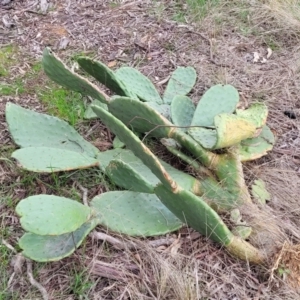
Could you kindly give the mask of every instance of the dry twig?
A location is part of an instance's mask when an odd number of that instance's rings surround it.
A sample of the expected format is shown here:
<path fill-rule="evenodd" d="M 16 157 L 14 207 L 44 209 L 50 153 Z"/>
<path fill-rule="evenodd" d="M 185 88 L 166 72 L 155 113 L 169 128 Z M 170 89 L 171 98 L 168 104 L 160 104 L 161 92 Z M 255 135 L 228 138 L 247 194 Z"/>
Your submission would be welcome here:
<path fill-rule="evenodd" d="M 27 266 L 27 275 L 30 283 L 39 290 L 40 293 L 42 294 L 43 300 L 49 300 L 49 297 L 47 292 L 45 288 L 38 282 L 34 279 L 32 271 L 32 261 L 30 260 L 26 260 Z"/>
<path fill-rule="evenodd" d="M 118 249 L 137 249 L 137 245 L 135 243 L 131 242 L 128 243 L 121 241 L 118 239 L 104 233 L 95 231 L 90 234 L 90 236 L 93 238 L 100 240 L 105 241 L 111 244 Z"/>

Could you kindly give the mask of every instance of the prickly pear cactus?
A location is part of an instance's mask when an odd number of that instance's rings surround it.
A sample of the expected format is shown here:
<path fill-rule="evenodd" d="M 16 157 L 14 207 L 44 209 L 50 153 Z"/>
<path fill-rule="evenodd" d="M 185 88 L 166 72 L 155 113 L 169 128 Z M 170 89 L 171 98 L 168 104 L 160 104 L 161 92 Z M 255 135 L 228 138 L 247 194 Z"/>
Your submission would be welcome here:
<path fill-rule="evenodd" d="M 99 162 L 95 159 L 99 150 L 80 136 L 72 126 L 58 118 L 35 112 L 21 107 L 11 103 L 6 104 L 6 118 L 9 130 L 16 144 L 23 148 L 16 151 L 11 156 L 18 160 L 22 167 L 28 170 L 36 172 L 55 172 L 86 168 L 99 165 Z M 25 125 L 20 127 L 20 123 Z"/>
<path fill-rule="evenodd" d="M 173 73 L 167 85 L 165 92 L 164 91 L 163 102 L 166 104 L 171 104 L 175 96 L 183 96 L 188 94 L 192 89 L 195 84 L 197 76 L 195 69 L 191 67 L 178 67 Z"/>
<path fill-rule="evenodd" d="M 59 235 L 75 231 L 90 219 L 92 212 L 90 208 L 67 198 L 50 195 L 37 195 L 26 198 L 20 201 L 16 208 L 16 212 L 20 217 L 21 225 L 25 230 L 38 235 Z"/>
<path fill-rule="evenodd" d="M 75 129 L 66 122 L 56 117 L 51 116 L 35 112 L 12 103 L 7 103 L 5 115 L 9 130 L 15 143 L 22 148 L 33 147 L 46 147 L 67 150 L 75 152 L 85 156 L 95 157 L 99 151 L 98 149 L 88 142 L 77 133 Z"/>
<path fill-rule="evenodd" d="M 221 85 L 219 84 L 214 86 L 207 90 L 200 100 L 196 108 L 191 125 L 211 128 L 215 128 L 214 120 L 215 116 L 224 113 L 232 113 L 234 112 L 239 101 L 239 95 L 237 90 L 233 86 L 229 85 Z"/>
<path fill-rule="evenodd" d="M 182 130 L 186 132 L 188 129 L 187 127 L 191 125 L 192 119 L 194 115 L 195 111 L 195 107 L 192 101 L 189 97 L 185 96 L 175 96 L 171 104 L 171 117 L 174 124 L 178 126 L 182 126 Z"/>
<path fill-rule="evenodd" d="M 94 219 L 89 222 L 85 223 L 79 228 L 73 232 L 60 235 L 38 235 L 30 232 L 23 235 L 19 241 L 19 245 L 22 250 L 23 248 L 23 255 L 31 259 L 39 262 L 43 262 L 56 261 L 64 258 L 72 254 L 81 244 L 86 236 L 94 229 L 98 222 Z"/>
<path fill-rule="evenodd" d="M 114 231 L 134 236 L 148 236 L 159 235 L 174 231 L 182 227 L 182 222 L 169 211 L 158 199 L 154 194 L 141 193 L 129 191 L 115 191 L 113 192 L 108 192 L 95 197 L 91 203 L 93 209 L 99 212 L 98 218 L 100 219 L 100 224 Z"/>
<path fill-rule="evenodd" d="M 257 159 L 267 154 L 268 151 L 272 150 L 275 143 L 275 138 L 272 132 L 269 127 L 266 125 L 262 128 L 260 135 L 256 137 L 248 139 L 242 141 L 238 147 L 239 156 L 241 161 L 249 161 Z"/>
<path fill-rule="evenodd" d="M 88 156 L 85 156 L 78 152 L 61 149 L 52 148 L 46 147 L 29 147 L 17 150 L 12 154 L 13 159 L 14 157 L 24 169 L 35 172 L 41 172 L 50 173 L 64 171 L 68 171 L 78 169 L 84 169 L 98 166 L 99 164 L 98 160 Z"/>
<path fill-rule="evenodd" d="M 144 101 L 154 102 L 160 104 L 163 102 L 160 96 L 152 82 L 140 72 L 133 68 L 127 67 L 122 67 L 115 72 L 116 76 L 126 87 L 131 93 L 135 94 Z"/>

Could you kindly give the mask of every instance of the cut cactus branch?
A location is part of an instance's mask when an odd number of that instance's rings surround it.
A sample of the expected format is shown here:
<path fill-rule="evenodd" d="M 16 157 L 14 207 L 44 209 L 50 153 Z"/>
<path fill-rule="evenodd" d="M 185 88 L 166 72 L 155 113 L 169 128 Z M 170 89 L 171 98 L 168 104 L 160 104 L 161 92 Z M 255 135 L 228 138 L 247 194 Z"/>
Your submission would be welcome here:
<path fill-rule="evenodd" d="M 43 53 L 43 57 L 42 62 L 44 70 L 48 77 L 52 79 L 52 80 L 60 85 L 69 89 L 80 93 L 83 95 L 87 95 L 102 102 L 107 104 L 110 98 L 96 86 L 88 81 L 83 77 L 73 72 L 68 68 L 64 64 L 49 48 L 45 48 Z"/>
<path fill-rule="evenodd" d="M 250 244 L 240 238 L 233 235 L 216 212 L 209 207 L 201 198 L 179 187 L 176 191 L 170 191 L 162 185 L 158 185 L 155 189 L 155 193 L 166 206 L 180 219 L 188 224 L 193 228 L 211 239 L 224 245 L 229 252 L 235 256 L 253 263 L 264 263 L 266 260 L 264 253 L 254 247 Z"/>

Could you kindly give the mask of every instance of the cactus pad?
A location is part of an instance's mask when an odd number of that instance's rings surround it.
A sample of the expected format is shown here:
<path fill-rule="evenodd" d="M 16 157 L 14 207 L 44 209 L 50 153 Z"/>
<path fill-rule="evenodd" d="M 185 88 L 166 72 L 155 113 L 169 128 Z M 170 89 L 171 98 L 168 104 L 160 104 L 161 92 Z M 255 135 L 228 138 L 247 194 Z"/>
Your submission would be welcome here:
<path fill-rule="evenodd" d="M 136 96 L 128 91 L 125 86 L 117 77 L 113 71 L 105 65 L 100 62 L 87 57 L 79 57 L 77 60 L 78 64 L 88 73 L 96 79 L 101 83 L 107 87 L 116 94 L 121 96 L 136 97 Z"/>
<path fill-rule="evenodd" d="M 116 76 L 120 81 L 124 83 L 126 87 L 131 93 L 135 94 L 144 101 L 155 102 L 161 104 L 162 100 L 160 96 L 152 82 L 145 76 L 137 70 L 133 68 L 129 67 L 122 67 L 115 72 Z"/>
<path fill-rule="evenodd" d="M 275 139 L 273 134 L 269 127 L 265 125 L 266 126 L 263 126 L 262 130 L 259 136 L 254 138 L 244 140 L 240 143 L 239 148 L 239 156 L 241 161 L 250 161 L 261 157 L 267 154 L 268 151 L 272 150 L 273 147 L 275 143 Z"/>
<path fill-rule="evenodd" d="M 98 166 L 99 162 L 95 159 L 77 152 L 67 150 L 45 147 L 28 147 L 26 148 L 20 149 L 13 152 L 12 157 L 15 158 L 24 169 L 35 172 L 42 172 L 49 173 L 63 171 L 68 171 L 78 169 L 83 169 Z"/>
<path fill-rule="evenodd" d="M 149 236 L 160 235 L 177 230 L 182 226 L 182 222 L 169 211 L 159 200 L 155 195 L 151 194 L 139 193 L 127 191 L 116 191 L 112 192 L 108 192 L 94 198 L 91 203 L 92 207 L 99 213 L 100 224 L 107 227 L 111 230 L 122 233 L 134 236 Z"/>
<path fill-rule="evenodd" d="M 214 149 L 218 149 L 232 146 L 239 143 L 243 140 L 250 138 L 254 136 L 256 131 L 256 126 L 251 122 L 244 118 L 235 115 L 231 115 L 224 113 L 225 114 L 220 114 L 215 117 L 215 127 L 216 125 L 218 139 Z"/>
<path fill-rule="evenodd" d="M 17 206 L 16 209 L 17 214 L 21 217 L 20 221 L 23 229 L 38 235 L 59 235 L 75 231 L 86 222 L 87 222 L 91 215 L 91 210 L 89 207 L 67 198 L 50 195 L 37 195 L 35 196 L 31 196 L 20 201 Z"/>
<path fill-rule="evenodd" d="M 68 150 L 80 153 L 81 155 L 93 157 L 99 152 L 99 150 L 80 136 L 73 127 L 66 122 L 55 117 L 35 112 L 21 107 L 12 103 L 7 103 L 6 108 L 6 120 L 8 124 L 8 127 L 15 143 L 21 147 L 48 147 Z"/>
<path fill-rule="evenodd" d="M 146 104 L 142 102 L 120 97 L 121 98 L 114 98 L 111 102 L 109 106 L 109 111 L 116 117 L 121 120 L 124 124 L 130 128 L 133 128 L 139 132 L 145 133 L 153 130 L 153 135 L 156 137 L 167 137 L 173 125 L 172 123 L 165 118 L 158 112 L 155 109 L 151 108 Z"/>
<path fill-rule="evenodd" d="M 68 256 L 72 254 L 81 244 L 90 231 L 94 229 L 97 224 L 96 220 L 92 221 L 84 224 L 74 232 L 60 235 L 56 236 L 51 236 L 47 235 L 43 236 L 30 233 L 25 233 L 19 241 L 19 245 L 23 250 L 23 255 L 31 259 L 39 262 L 43 262 L 56 261 Z"/>
<path fill-rule="evenodd" d="M 266 105 L 262 103 L 253 103 L 248 109 L 244 110 L 237 109 L 236 112 L 237 116 L 238 116 L 245 119 L 249 122 L 253 124 L 256 128 L 260 128 L 264 126 L 266 122 L 268 114 L 268 109 Z"/>
<path fill-rule="evenodd" d="M 265 183 L 262 179 L 257 179 L 259 180 L 255 180 L 253 185 L 252 186 L 252 194 L 253 196 L 259 203 L 264 205 L 268 201 L 271 199 L 271 196 L 269 192 L 267 191 Z"/>
<path fill-rule="evenodd" d="M 57 57 L 55 55 L 47 46 L 44 50 L 42 62 L 44 70 L 48 77 L 57 83 L 71 90 L 81 93 L 82 95 L 86 95 L 90 96 L 95 99 L 97 99 L 104 103 L 108 103 L 109 97 L 97 87 L 81 76 L 73 72 L 65 66 L 61 60 Z"/>
<path fill-rule="evenodd" d="M 196 108 L 194 116 L 191 125 L 194 126 L 210 127 L 214 127 L 214 120 L 215 116 L 221 113 L 233 113 L 239 100 L 239 95 L 237 90 L 233 86 L 229 85 L 219 85 L 212 86 L 208 91 L 207 90 L 200 100 Z"/>
<path fill-rule="evenodd" d="M 168 104 L 172 103 L 174 97 L 177 96 L 183 96 L 189 93 L 192 89 L 195 84 L 197 75 L 195 69 L 191 67 L 178 67 L 173 73 L 167 85 L 163 98 L 164 103 Z"/>
<path fill-rule="evenodd" d="M 178 126 L 182 126 L 186 127 L 191 125 L 192 119 L 195 112 L 195 107 L 192 101 L 189 97 L 185 96 L 175 96 L 171 104 L 171 117 L 174 124 Z M 187 128 L 182 128 L 183 131 L 187 131 L 189 129 Z"/>
<path fill-rule="evenodd" d="M 147 180 L 147 179 L 137 172 L 129 165 L 120 160 L 112 160 L 108 166 L 105 170 L 105 174 L 110 178 L 112 182 L 118 186 L 126 189 L 132 191 L 144 193 L 153 193 L 153 187 Z M 145 166 L 148 170 L 148 174 L 151 171 Z"/>

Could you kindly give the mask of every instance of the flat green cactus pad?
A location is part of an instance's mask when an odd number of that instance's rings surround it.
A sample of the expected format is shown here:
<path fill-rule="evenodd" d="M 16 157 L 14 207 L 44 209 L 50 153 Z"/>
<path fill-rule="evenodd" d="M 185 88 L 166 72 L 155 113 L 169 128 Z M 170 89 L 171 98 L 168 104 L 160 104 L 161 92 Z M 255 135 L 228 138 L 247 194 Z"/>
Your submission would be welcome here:
<path fill-rule="evenodd" d="M 170 79 L 167 85 L 163 98 L 164 103 L 168 104 L 172 103 L 173 100 L 175 96 L 183 96 L 189 93 L 192 89 L 195 84 L 197 76 L 195 69 L 192 67 L 178 67 L 172 74 Z"/>
<path fill-rule="evenodd" d="M 107 105 L 103 103 L 98 100 L 93 100 L 93 102 L 87 106 L 87 107 L 84 114 L 84 119 L 90 120 L 91 119 L 96 119 L 98 118 L 96 114 L 94 112 L 91 107 L 91 105 L 96 105 L 102 107 L 104 109 L 108 110 Z"/>
<path fill-rule="evenodd" d="M 24 169 L 35 172 L 44 172 L 49 173 L 63 171 L 68 171 L 78 169 L 83 169 L 98 166 L 99 162 L 95 159 L 77 152 L 67 150 L 63 149 L 59 149 L 46 147 L 28 147 L 26 148 L 20 149 L 13 152 L 12 157 L 15 158 Z"/>
<path fill-rule="evenodd" d="M 51 48 L 46 47 L 43 52 L 43 57 L 42 62 L 44 70 L 48 77 L 57 83 L 71 90 L 81 93 L 82 95 L 86 95 L 90 96 L 95 99 L 97 99 L 104 103 L 108 103 L 109 97 L 96 86 L 81 76 L 73 72 L 68 68 L 64 64 L 50 49 Z"/>
<path fill-rule="evenodd" d="M 137 70 L 133 68 L 129 67 L 122 67 L 115 72 L 118 79 L 125 84 L 126 88 L 132 93 L 137 95 L 141 99 L 144 101 L 155 102 L 161 104 L 162 100 L 160 96 L 152 82 L 145 76 Z"/>
<path fill-rule="evenodd" d="M 23 250 L 23 255 L 35 261 L 42 262 L 57 261 L 72 254 L 81 244 L 90 231 L 94 229 L 97 224 L 97 220 L 93 220 L 93 221 L 83 224 L 80 228 L 73 232 L 56 236 L 57 235 L 51 236 L 47 235 L 43 236 L 30 233 L 25 233 L 19 241 L 19 245 Z"/>
<path fill-rule="evenodd" d="M 80 66 L 88 73 L 115 93 L 121 96 L 136 97 L 135 94 L 130 93 L 126 88 L 124 84 L 120 81 L 112 70 L 102 63 L 100 62 L 87 57 L 78 57 L 77 61 Z"/>
<path fill-rule="evenodd" d="M 176 185 L 165 169 L 161 164 L 156 156 L 151 152 L 149 148 L 145 146 L 135 134 L 131 131 L 118 119 L 108 112 L 99 107 L 95 106 L 93 108 L 95 112 L 106 126 L 115 134 L 119 137 L 121 141 L 125 143 L 130 150 L 139 158 L 143 161 L 146 166 L 158 177 L 158 179 L 171 189 L 176 188 Z M 138 100 L 134 102 L 139 103 Z"/>
<path fill-rule="evenodd" d="M 6 120 L 8 124 L 8 127 L 15 143 L 21 147 L 48 147 L 62 149 L 77 152 L 84 156 L 95 157 L 99 150 L 80 136 L 73 127 L 66 122 L 55 117 L 35 112 L 21 107 L 12 103 L 7 103 L 6 108 Z"/>
<path fill-rule="evenodd" d="M 267 154 L 268 151 L 272 150 L 273 147 L 275 143 L 275 139 L 273 134 L 269 127 L 265 125 L 266 126 L 263 126 L 262 130 L 259 136 L 254 138 L 244 140 L 240 143 L 239 148 L 239 156 L 241 160 L 242 161 L 249 161 L 257 159 Z"/>
<path fill-rule="evenodd" d="M 253 123 L 248 121 L 248 120 L 232 114 L 232 115 L 224 113 L 225 114 L 220 114 L 215 117 L 215 127 L 216 125 L 218 139 L 214 149 L 218 149 L 232 146 L 241 142 L 242 140 L 250 138 L 254 136 L 256 131 L 256 127 Z"/>
<path fill-rule="evenodd" d="M 130 128 L 133 128 L 139 132 L 145 133 L 153 130 L 153 135 L 156 137 L 166 137 L 172 128 L 173 124 L 165 118 L 158 112 L 155 109 L 151 108 L 146 104 L 142 102 L 120 97 L 121 98 L 114 98 L 111 102 L 109 106 L 109 111 L 126 125 Z"/>
<path fill-rule="evenodd" d="M 229 114 L 234 112 L 239 101 L 239 95 L 237 90 L 233 86 L 229 85 L 221 85 L 219 84 L 212 87 L 203 95 L 198 104 L 196 108 L 194 116 L 191 124 L 192 126 L 213 127 L 215 126 L 214 121 L 215 116 L 224 113 L 229 113 Z"/>
<path fill-rule="evenodd" d="M 186 132 L 189 129 L 184 127 L 190 126 L 195 112 L 195 107 L 192 101 L 189 97 L 185 96 L 175 96 L 171 104 L 171 117 L 174 124 L 178 126 L 183 126 L 182 130 Z"/>
<path fill-rule="evenodd" d="M 202 198 L 194 195 L 194 194 L 179 187 L 176 192 L 172 192 L 160 184 L 155 189 L 155 193 L 162 202 L 171 211 L 180 219 L 199 232 L 213 240 L 225 245 L 229 244 L 233 236 L 233 235 L 216 212 L 204 202 Z"/>
<path fill-rule="evenodd" d="M 21 217 L 20 219 L 23 229 L 32 233 L 39 235 L 59 235 L 75 231 L 86 222 L 87 222 L 90 217 L 92 212 L 90 208 L 73 200 L 67 198 L 50 195 L 37 195 L 35 196 L 31 196 L 20 201 L 17 206 L 16 209 L 17 214 Z"/>
<path fill-rule="evenodd" d="M 129 191 L 115 191 L 113 192 L 108 192 L 94 198 L 91 203 L 92 207 L 99 213 L 100 224 L 107 227 L 111 230 L 122 233 L 134 236 L 152 236 L 165 234 L 177 230 L 182 226 L 182 222 L 167 209 L 155 195 L 151 194 L 131 192 Z"/>
<path fill-rule="evenodd" d="M 256 180 L 255 180 L 253 185 L 252 186 L 252 194 L 253 196 L 259 203 L 264 205 L 265 203 L 271 199 L 271 196 L 269 192 L 267 191 L 265 183 L 262 179 L 258 179 Z"/>
<path fill-rule="evenodd" d="M 118 186 L 126 189 L 132 191 L 146 193 L 153 193 L 153 187 L 147 180 L 147 179 L 137 172 L 129 165 L 120 160 L 112 160 L 108 166 L 105 170 L 105 174 L 110 178 L 112 182 Z M 152 172 L 145 166 L 148 170 L 148 173 Z"/>
<path fill-rule="evenodd" d="M 249 122 L 253 124 L 256 128 L 260 128 L 264 126 L 266 122 L 268 114 L 268 109 L 266 105 L 262 103 L 253 103 L 248 109 L 244 110 L 237 109 L 236 112 L 237 116 L 241 117 L 245 119 Z"/>

